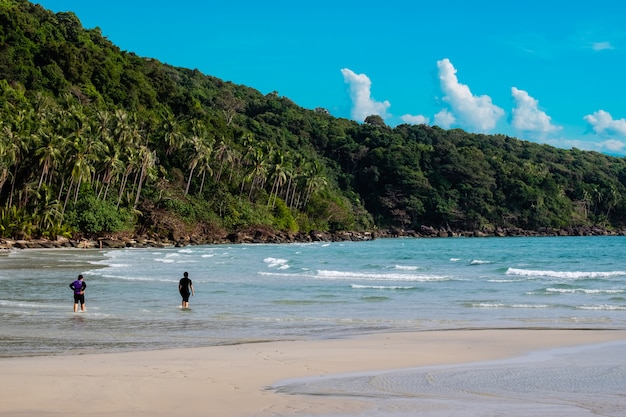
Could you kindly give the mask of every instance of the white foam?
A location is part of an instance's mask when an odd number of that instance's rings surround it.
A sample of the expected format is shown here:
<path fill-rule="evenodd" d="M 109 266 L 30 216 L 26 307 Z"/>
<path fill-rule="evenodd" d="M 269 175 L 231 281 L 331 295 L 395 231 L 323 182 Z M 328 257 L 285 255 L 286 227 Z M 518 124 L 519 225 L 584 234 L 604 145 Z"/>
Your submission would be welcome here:
<path fill-rule="evenodd" d="M 581 306 L 577 307 L 578 309 L 585 310 L 594 310 L 615 311 L 626 311 L 626 306 L 618 305 L 612 305 L 605 304 L 601 305 L 593 305 Z"/>
<path fill-rule="evenodd" d="M 420 282 L 431 281 L 445 281 L 450 280 L 450 277 L 437 275 L 407 274 L 385 273 L 368 273 L 326 270 L 317 270 L 317 278 L 332 280 L 354 280 L 356 279 L 369 281 L 373 280 L 382 281 L 416 281 Z"/>
<path fill-rule="evenodd" d="M 157 262 L 166 263 L 174 263 L 177 261 L 173 259 L 156 259 L 153 261 Z"/>
<path fill-rule="evenodd" d="M 419 267 L 415 266 L 397 265 L 395 265 L 395 269 L 401 270 L 405 270 L 414 271 L 419 269 Z"/>
<path fill-rule="evenodd" d="M 526 309 L 531 308 L 537 308 L 541 309 L 546 308 L 550 308 L 551 306 L 543 304 L 539 304 L 535 305 L 531 304 L 516 304 L 494 303 L 490 303 L 485 302 L 481 303 L 476 303 L 472 304 L 472 307 L 485 308 L 522 308 Z"/>
<path fill-rule="evenodd" d="M 624 293 L 626 290 L 614 289 L 610 290 L 608 289 L 604 290 L 598 289 L 588 289 L 580 288 L 572 289 L 548 288 L 547 287 L 546 292 L 562 293 L 567 294 L 581 293 L 588 294 L 615 294 Z"/>
<path fill-rule="evenodd" d="M 129 281 L 152 282 L 178 282 L 178 280 L 170 279 L 162 279 L 164 278 L 159 279 L 151 277 L 144 277 L 136 276 L 132 277 L 119 275 L 107 274 L 102 274 L 102 278 L 116 279 L 119 280 Z"/>
<path fill-rule="evenodd" d="M 626 271 L 609 271 L 605 272 L 591 271 L 562 271 L 540 270 L 533 270 L 509 268 L 506 273 L 508 275 L 517 275 L 529 277 L 543 277 L 558 278 L 575 279 L 598 278 L 608 278 L 622 276 L 626 275 Z"/>
<path fill-rule="evenodd" d="M 361 285 L 353 284 L 350 288 L 357 289 L 371 289 L 392 290 L 399 290 L 413 289 L 417 287 L 412 286 L 394 286 L 372 285 Z"/>
<path fill-rule="evenodd" d="M 288 260 L 278 258 L 268 257 L 263 260 L 270 268 L 286 269 L 290 267 L 287 264 Z"/>

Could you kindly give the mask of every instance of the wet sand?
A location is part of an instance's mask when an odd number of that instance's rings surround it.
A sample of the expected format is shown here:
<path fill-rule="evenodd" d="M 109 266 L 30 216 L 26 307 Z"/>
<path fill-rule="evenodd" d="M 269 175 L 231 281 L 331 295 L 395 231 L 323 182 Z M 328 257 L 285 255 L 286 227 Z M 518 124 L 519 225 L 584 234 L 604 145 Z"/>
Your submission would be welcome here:
<path fill-rule="evenodd" d="M 381 334 L 345 339 L 302 341 L 286 341 L 159 351 L 1 359 L 0 364 L 0 400 L 3 415 L 10 416 L 173 416 L 258 417 L 281 416 L 350 416 L 371 413 L 374 402 L 356 396 L 329 396 L 293 395 L 276 392 L 272 387 L 286 380 L 333 375 L 375 372 L 439 365 L 468 364 L 512 358 L 525 354 L 561 347 L 582 346 L 626 339 L 626 331 L 594 330 L 460 330 Z"/>

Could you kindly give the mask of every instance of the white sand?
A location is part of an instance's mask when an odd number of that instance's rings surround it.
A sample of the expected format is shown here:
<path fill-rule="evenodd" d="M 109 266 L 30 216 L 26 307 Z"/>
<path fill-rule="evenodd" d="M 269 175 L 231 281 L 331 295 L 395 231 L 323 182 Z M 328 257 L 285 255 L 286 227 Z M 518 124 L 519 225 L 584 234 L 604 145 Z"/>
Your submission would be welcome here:
<path fill-rule="evenodd" d="M 117 417 L 128 416 L 249 417 L 356 414 L 367 409 L 371 404 L 355 399 L 286 395 L 278 394 L 265 388 L 283 379 L 347 373 L 408 368 L 430 365 L 466 363 L 512 357 L 528 352 L 558 347 L 574 346 L 626 339 L 625 331 L 539 330 L 474 330 L 470 331 L 439 331 L 374 335 L 343 340 L 297 341 L 247 344 L 243 345 L 110 354 L 0 359 L 0 415 L 5 416 L 98 416 Z"/>

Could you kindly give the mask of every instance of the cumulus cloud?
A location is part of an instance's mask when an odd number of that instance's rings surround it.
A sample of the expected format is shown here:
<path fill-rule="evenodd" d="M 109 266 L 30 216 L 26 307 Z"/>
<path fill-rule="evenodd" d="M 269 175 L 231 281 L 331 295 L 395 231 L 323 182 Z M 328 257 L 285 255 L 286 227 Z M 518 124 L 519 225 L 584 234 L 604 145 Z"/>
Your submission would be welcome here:
<path fill-rule="evenodd" d="M 603 110 L 599 110 L 590 115 L 586 115 L 583 119 L 590 125 L 595 133 L 600 134 L 626 136 L 626 119 L 622 119 L 614 120 L 610 113 Z"/>
<path fill-rule="evenodd" d="M 555 132 L 561 128 L 552 124 L 550 116 L 538 109 L 538 101 L 532 97 L 525 91 L 512 86 L 512 95 L 515 102 L 515 106 L 512 111 L 512 118 L 511 122 L 514 128 L 519 130 L 528 132 L 545 133 Z"/>
<path fill-rule="evenodd" d="M 457 71 L 448 58 L 436 62 L 439 72 L 439 78 L 442 90 L 445 95 L 443 100 L 450 105 L 451 111 L 458 120 L 462 127 L 473 130 L 484 132 L 491 130 L 494 128 L 499 118 L 504 115 L 504 111 L 500 108 L 493 104 L 491 98 L 485 95 L 479 96 L 473 95 L 469 87 L 466 85 L 459 83 L 456 73 Z"/>
<path fill-rule="evenodd" d="M 618 140 L 612 139 L 611 140 L 607 140 L 600 143 L 600 146 L 604 149 L 612 153 L 621 153 L 625 150 L 626 144 L 623 142 Z"/>
<path fill-rule="evenodd" d="M 456 121 L 454 115 L 447 110 L 443 109 L 435 115 L 434 120 L 436 125 L 444 129 L 449 129 Z"/>
<path fill-rule="evenodd" d="M 364 74 L 357 74 L 345 67 L 341 72 L 343 74 L 344 80 L 349 86 L 350 96 L 352 103 L 351 116 L 355 121 L 363 122 L 367 116 L 374 115 L 378 115 L 384 118 L 387 117 L 387 110 L 390 106 L 389 101 L 379 102 L 375 101 L 371 96 L 371 80 Z"/>
<path fill-rule="evenodd" d="M 406 114 L 400 117 L 402 121 L 408 124 L 418 125 L 419 124 L 428 124 L 429 122 L 429 118 L 421 115 L 414 115 Z"/>

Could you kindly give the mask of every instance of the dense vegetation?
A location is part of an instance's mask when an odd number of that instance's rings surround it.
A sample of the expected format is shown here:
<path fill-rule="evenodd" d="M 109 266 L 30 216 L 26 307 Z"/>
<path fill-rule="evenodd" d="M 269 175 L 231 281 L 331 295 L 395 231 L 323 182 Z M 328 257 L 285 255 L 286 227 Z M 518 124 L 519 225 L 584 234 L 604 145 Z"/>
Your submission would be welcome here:
<path fill-rule="evenodd" d="M 363 124 L 333 117 L 323 109 L 308 110 L 275 93 L 264 95 L 253 89 L 220 80 L 193 70 L 174 67 L 118 49 L 96 29 L 85 30 L 73 12 L 55 14 L 25 0 L 0 0 L 0 237 L 30 237 L 78 234 L 99 235 L 125 231 L 135 233 L 167 233 L 174 225 L 227 231 L 260 226 L 288 232 L 318 230 L 364 230 L 380 227 L 418 228 L 423 225 L 463 230 L 586 226 L 623 227 L 626 223 L 626 164 L 624 159 L 591 152 L 558 149 L 500 135 L 488 136 L 422 125 L 387 127 L 379 116 L 369 116 Z"/>

